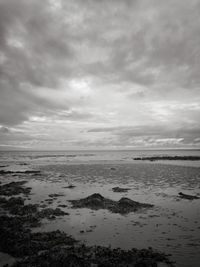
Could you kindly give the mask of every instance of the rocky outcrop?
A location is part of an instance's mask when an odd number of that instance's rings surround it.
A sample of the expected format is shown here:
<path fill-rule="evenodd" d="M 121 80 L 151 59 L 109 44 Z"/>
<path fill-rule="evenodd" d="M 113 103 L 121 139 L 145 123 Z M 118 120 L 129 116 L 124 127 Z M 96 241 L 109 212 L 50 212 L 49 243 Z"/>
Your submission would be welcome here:
<path fill-rule="evenodd" d="M 151 161 L 164 160 L 188 160 L 193 161 L 200 160 L 200 156 L 153 156 L 151 157 L 137 157 L 132 159 L 137 160 L 147 160 Z"/>
<path fill-rule="evenodd" d="M 70 200 L 73 206 L 73 208 L 89 208 L 95 210 L 102 209 L 106 209 L 112 212 L 112 213 L 127 214 L 131 212 L 134 212 L 142 208 L 148 208 L 153 207 L 153 205 L 134 201 L 128 198 L 122 198 L 118 201 L 114 201 L 110 199 L 105 198 L 99 194 L 95 193 L 85 198 L 78 200 Z"/>
<path fill-rule="evenodd" d="M 185 193 L 180 192 L 179 195 L 180 198 L 191 200 L 200 199 L 200 197 L 193 195 L 183 194 Z"/>

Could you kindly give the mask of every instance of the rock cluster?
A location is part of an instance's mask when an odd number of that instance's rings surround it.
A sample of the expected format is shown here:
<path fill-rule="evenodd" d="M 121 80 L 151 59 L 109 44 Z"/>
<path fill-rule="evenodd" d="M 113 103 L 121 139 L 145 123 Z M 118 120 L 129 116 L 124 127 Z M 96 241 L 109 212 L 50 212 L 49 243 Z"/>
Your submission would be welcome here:
<path fill-rule="evenodd" d="M 70 200 L 73 206 L 73 208 L 89 208 L 94 210 L 103 209 L 107 209 L 113 213 L 126 214 L 131 213 L 129 212 L 134 212 L 142 208 L 148 208 L 153 207 L 153 205 L 144 203 L 137 202 L 125 197 L 121 198 L 119 201 L 115 201 L 110 199 L 105 198 L 99 194 L 95 193 L 85 198 L 77 200 Z"/>
<path fill-rule="evenodd" d="M 21 194 L 28 195 L 30 193 L 31 189 L 30 187 L 23 187 L 23 185 L 28 181 L 19 181 L 17 182 L 13 182 L 5 184 L 4 183 L 1 187 L 0 185 L 0 195 L 10 196 L 15 195 Z"/>

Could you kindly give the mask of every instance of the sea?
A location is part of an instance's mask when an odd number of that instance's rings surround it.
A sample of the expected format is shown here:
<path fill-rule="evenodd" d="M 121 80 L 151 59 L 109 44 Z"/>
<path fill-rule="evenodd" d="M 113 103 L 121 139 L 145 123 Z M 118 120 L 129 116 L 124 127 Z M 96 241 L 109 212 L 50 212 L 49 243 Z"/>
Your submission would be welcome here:
<path fill-rule="evenodd" d="M 200 156 L 200 149 L 174 149 L 176 150 L 169 149 L 164 150 L 104 150 L 91 150 L 55 151 L 0 151 L 0 162 L 7 162 L 11 163 L 27 162 L 30 164 L 35 164 L 58 163 L 64 164 L 67 163 L 98 163 L 115 162 L 128 163 L 132 163 L 134 158 L 139 157 L 153 157 L 157 156 L 161 157 L 166 156 Z M 176 161 L 176 165 L 180 164 L 185 165 L 189 165 L 193 164 L 198 166 L 199 161 Z M 170 164 L 174 164 L 174 161 L 170 161 Z M 165 163 L 169 163 L 166 160 Z"/>
<path fill-rule="evenodd" d="M 138 157 L 189 156 L 200 156 L 200 150 L 169 150 L 150 150 L 90 151 L 86 150 L 76 151 L 0 151 L 0 170 L 19 171 L 23 173 L 11 176 L 9 182 L 18 178 L 28 180 L 28 184 L 32 189 L 32 193 L 27 203 L 38 203 L 45 202 L 49 195 L 55 193 L 62 194 L 49 205 L 54 208 L 60 205 L 67 205 L 63 210 L 71 214 L 53 221 L 44 220 L 42 226 L 32 230 L 35 231 L 49 231 L 57 229 L 62 230 L 88 245 L 97 245 L 119 247 L 124 249 L 139 248 L 152 248 L 169 254 L 171 260 L 175 261 L 177 267 L 200 267 L 200 199 L 190 200 L 180 198 L 179 192 L 200 197 L 200 160 L 175 160 L 137 161 L 133 159 Z M 142 210 L 124 215 L 112 213 L 107 210 L 73 209 L 69 200 L 84 198 L 94 193 L 98 193 L 103 196 L 117 201 L 122 197 L 127 197 L 136 201 L 153 204 L 153 208 Z M 126 192 L 120 193 L 113 192 L 112 188 L 117 186 L 131 189 Z M 24 173 L 28 170 L 40 170 L 41 174 L 36 176 Z M 74 185 L 73 189 L 67 188 L 68 185 Z"/>

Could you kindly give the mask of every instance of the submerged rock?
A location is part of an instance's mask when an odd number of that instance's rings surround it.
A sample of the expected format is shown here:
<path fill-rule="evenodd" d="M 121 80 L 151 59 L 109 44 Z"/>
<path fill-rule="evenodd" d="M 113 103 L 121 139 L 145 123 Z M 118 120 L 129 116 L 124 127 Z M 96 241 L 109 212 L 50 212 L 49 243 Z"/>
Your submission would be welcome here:
<path fill-rule="evenodd" d="M 112 212 L 115 213 L 126 214 L 132 212 L 134 212 L 142 208 L 148 208 L 153 207 L 153 205 L 134 201 L 128 198 L 122 198 L 118 201 L 114 201 L 110 199 L 105 198 L 99 194 L 95 193 L 85 198 L 78 200 L 70 200 L 73 206 L 73 208 L 89 208 L 94 210 L 103 209 L 107 209 Z"/>
<path fill-rule="evenodd" d="M 113 190 L 111 191 L 116 192 L 120 192 L 118 193 L 122 192 L 126 192 L 130 190 L 129 188 L 125 188 L 115 187 L 111 189 Z"/>
<path fill-rule="evenodd" d="M 180 199 L 181 198 L 190 200 L 199 199 L 200 199 L 200 197 L 192 195 L 185 194 L 181 192 L 179 194 Z"/>

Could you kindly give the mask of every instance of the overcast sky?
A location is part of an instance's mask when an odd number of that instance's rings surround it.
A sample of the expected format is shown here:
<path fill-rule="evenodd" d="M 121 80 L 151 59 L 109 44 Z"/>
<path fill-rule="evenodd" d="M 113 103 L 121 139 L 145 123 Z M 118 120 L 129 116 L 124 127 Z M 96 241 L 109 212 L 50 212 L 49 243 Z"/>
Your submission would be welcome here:
<path fill-rule="evenodd" d="M 57 149 L 105 149 L 158 148 L 200 148 L 200 0 L 53 0 L 0 0 L 0 148 Z"/>

